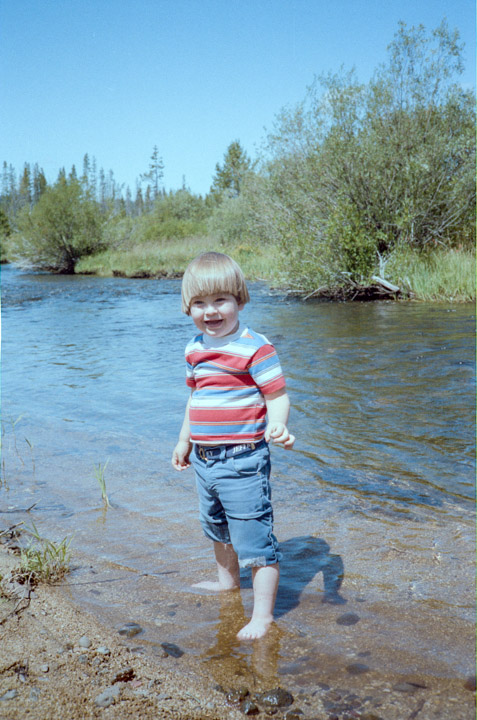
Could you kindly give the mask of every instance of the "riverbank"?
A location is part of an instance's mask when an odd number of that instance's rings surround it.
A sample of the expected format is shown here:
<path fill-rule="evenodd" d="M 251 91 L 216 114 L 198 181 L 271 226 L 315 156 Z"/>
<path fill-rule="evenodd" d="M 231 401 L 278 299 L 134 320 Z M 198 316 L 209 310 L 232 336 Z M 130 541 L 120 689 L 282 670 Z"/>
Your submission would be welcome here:
<path fill-rule="evenodd" d="M 23 599 L 0 597 L 0 717 L 83 720 L 118 717 L 119 712 L 121 720 L 169 718 L 176 720 L 211 718 L 232 718 L 240 716 L 229 708 L 223 707 L 221 712 L 215 712 L 215 705 L 223 704 L 223 694 L 211 688 L 204 689 L 172 654 L 161 649 L 154 662 L 142 655 L 135 637 L 131 641 L 105 627 L 67 598 L 64 586 L 39 585 Z M 18 563 L 18 557 L 5 545 L 0 545 L 0 576 L 5 578 Z"/>
<path fill-rule="evenodd" d="M 71 600 L 67 581 L 58 586 L 40 585 L 24 600 L 12 599 L 0 603 L 0 716 L 4 717 L 82 720 L 109 718 L 152 720 L 238 720 L 249 714 L 262 718 L 273 716 L 280 720 L 332 719 L 395 720 L 417 717 L 421 720 L 449 717 L 459 720 L 472 718 L 472 695 L 475 691 L 475 676 L 460 681 L 414 673 L 398 682 L 382 668 L 378 680 L 368 679 L 364 686 L 360 679 L 366 671 L 366 659 L 349 666 L 349 680 L 346 687 L 317 679 L 314 690 L 300 690 L 299 676 L 291 693 L 286 687 L 246 687 L 242 676 L 238 673 L 229 687 L 221 687 L 210 677 L 195 673 L 196 662 L 176 645 L 164 643 L 146 652 L 140 629 L 133 623 L 126 624 L 118 631 L 107 627 Z M 268 638 L 253 644 L 255 662 L 265 668 L 269 660 L 267 655 L 275 642 L 278 629 L 273 626 Z M 14 542 L 0 547 L 0 575 L 6 576 L 19 560 L 11 548 Z M 104 583 L 104 569 L 96 564 L 88 568 L 96 577 L 91 583 L 92 591 Z M 353 626 L 357 619 L 350 612 L 340 614 L 342 626 Z M 306 661 L 301 670 L 307 672 Z"/>
<path fill-rule="evenodd" d="M 297 295 L 341 299 L 370 299 L 391 298 L 431 302 L 435 301 L 470 302 L 475 300 L 475 254 L 462 250 L 435 250 L 425 255 L 410 250 L 394 254 L 386 265 L 385 281 L 398 288 L 396 292 L 379 283 L 356 285 L 347 289 L 322 287 L 317 291 L 309 293 L 290 285 L 287 275 L 287 262 L 278 246 L 239 244 L 225 246 L 204 237 L 195 237 L 180 241 L 136 244 L 130 247 L 107 251 L 81 259 L 76 266 L 76 274 L 92 274 L 104 277 L 149 278 L 180 277 L 191 259 L 201 252 L 212 250 L 229 253 L 240 265 L 249 281 L 262 280 L 272 287 Z"/>

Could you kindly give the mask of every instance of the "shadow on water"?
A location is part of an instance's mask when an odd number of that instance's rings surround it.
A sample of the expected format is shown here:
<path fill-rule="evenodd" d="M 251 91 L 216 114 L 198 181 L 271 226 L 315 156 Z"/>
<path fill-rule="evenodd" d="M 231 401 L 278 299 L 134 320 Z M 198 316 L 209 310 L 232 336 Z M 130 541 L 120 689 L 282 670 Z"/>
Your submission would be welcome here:
<path fill-rule="evenodd" d="M 300 536 L 280 543 L 280 549 L 283 555 L 280 565 L 280 582 L 276 601 L 275 614 L 276 618 L 283 616 L 299 605 L 301 594 L 306 586 L 312 581 L 319 572 L 323 572 L 323 587 L 324 591 L 322 602 L 332 604 L 346 604 L 346 599 L 341 596 L 339 592 L 344 576 L 344 565 L 341 556 L 336 554 L 331 554 L 329 545 L 322 539 L 311 536 Z"/>
<path fill-rule="evenodd" d="M 341 605 L 348 601 L 338 593 L 344 578 L 344 565 L 341 555 L 331 554 L 329 545 L 322 539 L 311 536 L 299 536 L 279 543 L 283 558 L 280 562 L 280 579 L 274 614 L 277 619 L 299 606 L 302 592 L 318 573 L 323 572 L 323 603 Z M 252 584 L 250 571 L 244 570 L 241 579 L 241 588 L 251 588 Z"/>

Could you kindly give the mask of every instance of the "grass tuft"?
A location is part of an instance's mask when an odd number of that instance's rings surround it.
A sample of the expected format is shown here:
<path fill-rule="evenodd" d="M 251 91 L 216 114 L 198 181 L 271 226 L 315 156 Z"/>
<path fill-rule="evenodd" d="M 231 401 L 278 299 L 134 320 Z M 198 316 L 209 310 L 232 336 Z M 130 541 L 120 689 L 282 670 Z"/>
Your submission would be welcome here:
<path fill-rule="evenodd" d="M 36 527 L 32 522 L 32 528 L 24 528 L 33 537 L 27 546 L 21 550 L 20 563 L 20 568 L 16 575 L 17 580 L 21 577 L 29 579 L 35 583 L 40 582 L 54 583 L 60 579 L 68 572 L 71 555 L 70 550 L 72 539 L 65 538 L 58 543 L 45 539 L 40 536 Z"/>
<path fill-rule="evenodd" d="M 474 300 L 476 295 L 475 268 L 475 254 L 469 251 L 449 249 L 438 249 L 425 254 L 408 248 L 401 250 L 396 250 L 386 268 L 388 277 L 396 284 L 406 289 L 414 299 L 422 301 L 436 301 L 469 302 Z"/>
<path fill-rule="evenodd" d="M 95 475 L 101 490 L 103 503 L 104 503 L 105 507 L 110 507 L 109 499 L 107 494 L 106 485 L 105 472 L 110 459 L 108 459 L 104 465 L 104 466 L 98 463 L 98 467 L 94 466 Z"/>

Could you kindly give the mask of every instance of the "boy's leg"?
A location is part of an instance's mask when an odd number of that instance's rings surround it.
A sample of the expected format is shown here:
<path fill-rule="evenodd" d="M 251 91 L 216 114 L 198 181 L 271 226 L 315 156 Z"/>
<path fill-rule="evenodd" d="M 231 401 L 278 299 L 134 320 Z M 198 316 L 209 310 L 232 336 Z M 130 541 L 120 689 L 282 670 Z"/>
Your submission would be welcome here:
<path fill-rule="evenodd" d="M 214 541 L 214 549 L 218 573 L 218 581 L 214 582 L 210 581 L 205 581 L 195 584 L 194 587 L 217 591 L 223 591 L 237 589 L 240 587 L 240 573 L 237 555 L 231 544 L 221 543 Z"/>
<path fill-rule="evenodd" d="M 252 568 L 253 587 L 254 599 L 253 613 L 250 622 L 238 632 L 237 637 L 242 640 L 246 640 L 257 639 L 265 635 L 270 625 L 273 621 L 273 614 L 279 579 L 279 565 L 278 564 Z"/>

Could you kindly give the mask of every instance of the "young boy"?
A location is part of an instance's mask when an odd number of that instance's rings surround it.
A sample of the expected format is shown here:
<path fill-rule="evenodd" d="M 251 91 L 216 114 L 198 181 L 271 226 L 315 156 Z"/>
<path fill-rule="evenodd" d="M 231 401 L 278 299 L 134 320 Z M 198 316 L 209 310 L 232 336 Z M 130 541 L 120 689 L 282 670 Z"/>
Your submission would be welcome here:
<path fill-rule="evenodd" d="M 213 541 L 219 581 L 198 583 L 197 587 L 220 591 L 240 588 L 240 567 L 252 567 L 254 604 L 251 621 L 238 633 L 238 639 L 255 639 L 264 636 L 272 622 L 279 577 L 280 552 L 273 531 L 273 516 L 271 502 L 269 440 L 291 450 L 295 439 L 287 429 L 289 402 L 281 369 L 275 350 L 266 338 L 239 322 L 239 313 L 250 299 L 242 271 L 229 256 L 209 251 L 198 256 L 187 268 L 182 281 L 182 310 L 191 317 L 200 332 L 186 346 L 187 385 L 192 388 L 178 442 L 173 452 L 172 463 L 178 472 L 194 465 L 200 508 L 200 519 L 205 535 Z"/>

